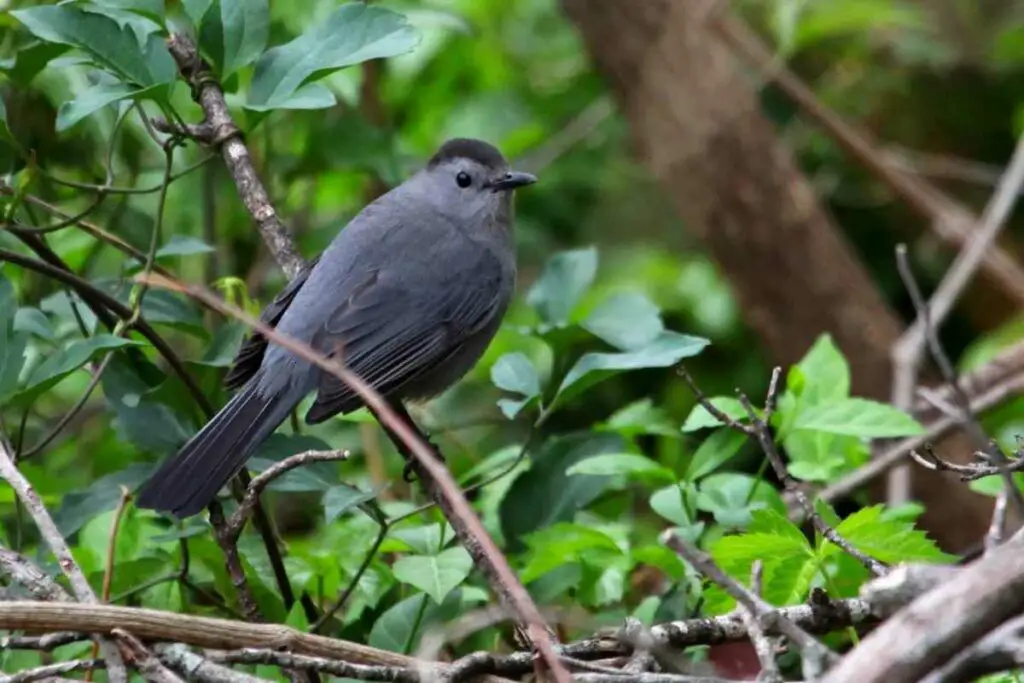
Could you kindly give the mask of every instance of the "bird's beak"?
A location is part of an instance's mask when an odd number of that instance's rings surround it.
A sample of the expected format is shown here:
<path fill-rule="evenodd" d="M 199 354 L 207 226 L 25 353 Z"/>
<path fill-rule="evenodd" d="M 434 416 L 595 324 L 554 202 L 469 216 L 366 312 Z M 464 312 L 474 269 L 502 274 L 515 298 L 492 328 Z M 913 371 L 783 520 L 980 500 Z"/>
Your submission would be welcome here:
<path fill-rule="evenodd" d="M 489 183 L 489 187 L 495 192 L 512 190 L 535 183 L 537 179 L 535 175 L 525 172 L 509 171 L 503 176 Z"/>

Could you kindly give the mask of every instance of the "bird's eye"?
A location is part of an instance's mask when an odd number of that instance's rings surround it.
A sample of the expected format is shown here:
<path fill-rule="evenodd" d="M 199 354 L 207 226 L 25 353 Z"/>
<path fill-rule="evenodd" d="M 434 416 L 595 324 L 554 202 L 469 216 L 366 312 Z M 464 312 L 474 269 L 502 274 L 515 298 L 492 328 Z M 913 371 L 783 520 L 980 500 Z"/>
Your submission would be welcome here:
<path fill-rule="evenodd" d="M 460 171 L 456 177 L 456 182 L 460 188 L 466 188 L 470 186 L 472 182 L 470 175 L 466 172 Z"/>

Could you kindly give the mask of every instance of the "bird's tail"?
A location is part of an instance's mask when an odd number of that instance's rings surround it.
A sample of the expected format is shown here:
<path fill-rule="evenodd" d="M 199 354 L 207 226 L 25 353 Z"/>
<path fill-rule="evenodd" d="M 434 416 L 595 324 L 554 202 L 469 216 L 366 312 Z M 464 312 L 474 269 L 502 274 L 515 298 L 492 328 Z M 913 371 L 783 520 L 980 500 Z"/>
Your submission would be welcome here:
<path fill-rule="evenodd" d="M 255 388 L 255 382 L 251 382 L 240 391 L 196 434 L 173 456 L 167 459 L 137 493 L 136 506 L 171 513 L 180 519 L 196 514 L 212 501 L 221 487 L 239 470 L 256 449 L 287 417 L 294 403 L 286 393 L 264 396 Z"/>

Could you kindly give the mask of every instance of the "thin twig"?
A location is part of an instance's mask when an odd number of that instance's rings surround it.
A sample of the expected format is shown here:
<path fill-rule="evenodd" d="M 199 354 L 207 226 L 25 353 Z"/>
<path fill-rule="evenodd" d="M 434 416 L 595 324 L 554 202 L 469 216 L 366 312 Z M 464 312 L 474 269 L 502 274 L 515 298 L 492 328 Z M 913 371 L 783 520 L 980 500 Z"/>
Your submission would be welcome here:
<path fill-rule="evenodd" d="M 96 659 L 79 659 L 55 663 L 27 669 L 10 675 L 0 675 L 0 683 L 29 683 L 49 679 L 78 671 L 90 672 L 98 668 L 104 668 L 104 661 Z"/>
<path fill-rule="evenodd" d="M 970 399 L 959 383 L 958 374 L 939 340 L 936 328 L 932 320 L 931 306 L 935 298 L 926 302 L 910 266 L 905 245 L 899 244 L 896 250 L 897 269 L 916 310 L 930 352 L 945 381 L 950 388 L 965 430 L 981 452 L 985 453 L 990 463 L 1004 468 L 1008 463 L 1007 458 L 984 431 L 970 405 Z M 1011 473 L 1004 469 L 1001 473 L 1007 495 L 1013 502 L 1015 509 L 1019 515 L 1024 515 L 1024 496 L 1017 487 Z M 1024 137 L 1022 140 L 1019 158 L 1020 174 L 1024 183 Z"/>
<path fill-rule="evenodd" d="M 750 640 L 761 664 L 761 671 L 758 677 L 759 683 L 781 683 L 782 679 L 775 658 L 775 646 L 765 634 L 761 628 L 756 615 L 748 608 L 740 605 L 740 612 L 750 635 Z M 760 598 L 762 590 L 763 564 L 761 560 L 756 560 L 753 564 L 751 572 L 751 592 Z"/>
<path fill-rule="evenodd" d="M 662 534 L 662 542 L 686 560 L 706 577 L 722 588 L 741 605 L 761 621 L 762 628 L 780 633 L 788 638 L 803 652 L 805 660 L 820 671 L 825 669 L 824 665 L 835 663 L 839 657 L 808 633 L 792 622 L 780 616 L 778 611 L 769 604 L 723 572 L 709 555 L 689 544 L 671 531 Z"/>
<path fill-rule="evenodd" d="M 65 540 L 34 489 L 17 468 L 4 437 L 0 433 L 0 477 L 9 483 L 26 509 L 32 517 L 41 535 L 53 553 L 70 584 L 75 597 L 83 603 L 96 604 L 98 600 L 81 569 L 75 560 Z M 103 655 L 107 663 L 109 678 L 116 683 L 125 683 L 127 679 L 127 671 L 116 646 L 107 639 L 99 639 Z"/>

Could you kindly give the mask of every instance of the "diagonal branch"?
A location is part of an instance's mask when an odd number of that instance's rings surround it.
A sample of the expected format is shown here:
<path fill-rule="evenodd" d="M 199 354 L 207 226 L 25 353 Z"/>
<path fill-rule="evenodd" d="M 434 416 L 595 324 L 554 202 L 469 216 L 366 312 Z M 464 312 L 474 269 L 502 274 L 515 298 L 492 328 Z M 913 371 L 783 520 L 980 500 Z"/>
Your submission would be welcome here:
<path fill-rule="evenodd" d="M 552 637 L 537 607 L 467 502 L 458 485 L 430 447 L 376 390 L 342 364 L 319 353 L 306 344 L 288 337 L 201 288 L 193 287 L 156 275 L 146 278 L 150 285 L 185 293 L 222 314 L 237 319 L 269 340 L 333 376 L 352 388 L 369 409 L 380 418 L 383 426 L 397 436 L 415 458 L 412 463 L 415 472 L 443 512 L 459 538 L 505 607 L 527 633 L 559 683 L 568 683 L 571 677 L 558 657 Z"/>

